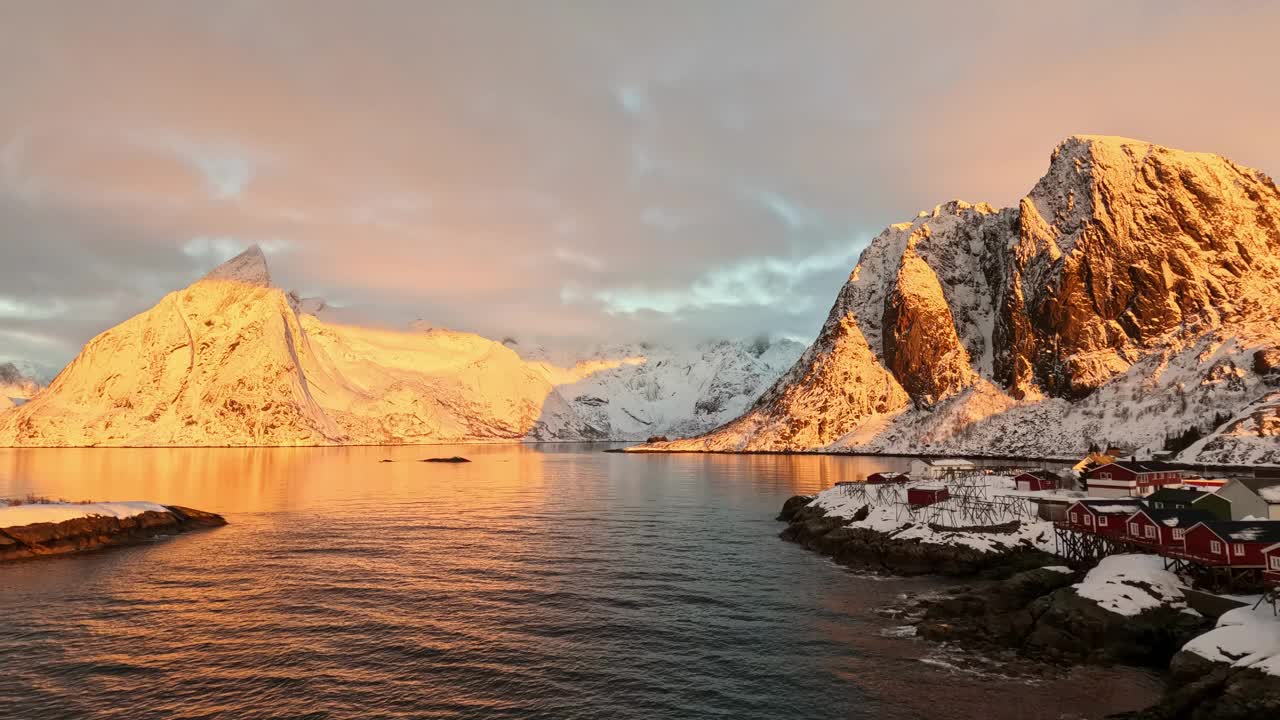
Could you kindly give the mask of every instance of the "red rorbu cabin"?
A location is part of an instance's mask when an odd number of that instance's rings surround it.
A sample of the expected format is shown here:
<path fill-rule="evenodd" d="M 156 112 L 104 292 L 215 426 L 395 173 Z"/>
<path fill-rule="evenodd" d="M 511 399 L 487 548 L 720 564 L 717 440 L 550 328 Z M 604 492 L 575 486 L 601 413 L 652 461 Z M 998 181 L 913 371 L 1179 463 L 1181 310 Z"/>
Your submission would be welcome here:
<path fill-rule="evenodd" d="M 1264 552 L 1280 541 L 1280 522 L 1270 521 L 1214 521 L 1199 523 L 1187 530 L 1185 537 L 1185 555 L 1208 565 L 1264 568 Z"/>
<path fill-rule="evenodd" d="M 1126 536 L 1131 542 L 1156 549 L 1170 549 L 1182 551 L 1186 531 L 1198 523 L 1216 520 L 1212 514 L 1197 510 L 1143 508 L 1129 516 L 1126 522 Z"/>
<path fill-rule="evenodd" d="M 949 499 L 949 492 L 948 488 L 940 486 L 926 486 L 920 487 L 907 488 L 907 501 L 909 505 L 916 506 L 925 506 L 935 504 Z"/>
<path fill-rule="evenodd" d="M 1047 490 L 1056 490 L 1061 488 L 1061 478 L 1057 474 L 1044 470 L 1037 470 L 1023 473 L 1014 478 L 1016 490 L 1040 491 Z"/>
<path fill-rule="evenodd" d="M 1117 498 L 1132 497 L 1144 497 L 1165 486 L 1182 484 L 1183 471 L 1165 463 L 1154 461 L 1130 461 L 1112 462 L 1095 468 L 1087 473 L 1087 484 L 1089 493 L 1096 496 Z"/>
<path fill-rule="evenodd" d="M 878 472 L 867 475 L 865 483 L 873 485 L 884 484 L 897 484 L 904 483 L 909 481 L 909 477 L 906 473 L 888 472 Z"/>
<path fill-rule="evenodd" d="M 1280 542 L 1263 549 L 1264 566 L 1263 578 L 1266 583 L 1274 585 L 1280 586 Z"/>
<path fill-rule="evenodd" d="M 1129 516 L 1144 507 L 1139 500 L 1085 500 L 1077 501 L 1068 508 L 1066 525 L 1074 530 L 1114 537 L 1124 537 L 1126 530 L 1125 525 Z"/>

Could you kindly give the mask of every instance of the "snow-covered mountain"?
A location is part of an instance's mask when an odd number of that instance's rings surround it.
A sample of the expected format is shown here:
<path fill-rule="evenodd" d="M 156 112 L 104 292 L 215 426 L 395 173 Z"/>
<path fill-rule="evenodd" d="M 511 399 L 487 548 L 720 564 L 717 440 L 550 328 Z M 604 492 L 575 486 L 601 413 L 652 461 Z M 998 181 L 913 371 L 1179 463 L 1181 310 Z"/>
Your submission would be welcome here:
<path fill-rule="evenodd" d="M 377 444 L 521 440 L 641 439 L 676 428 L 703 431 L 739 412 L 800 353 L 795 343 L 712 345 L 689 354 L 666 350 L 647 355 L 625 347 L 602 349 L 562 367 L 542 358 L 527 360 L 504 345 L 476 335 L 422 326 L 403 332 L 345 325 L 322 320 L 324 303 L 274 288 L 263 254 L 253 247 L 183 290 L 169 294 L 153 308 L 94 338 L 52 384 L 28 403 L 0 414 L 0 446 L 203 446 Z"/>
<path fill-rule="evenodd" d="M 796 365 L 741 417 L 706 435 L 653 446 L 655 450 L 830 450 L 1077 457 L 1091 445 L 1125 445 L 1141 450 L 1180 449 L 1184 461 L 1280 463 L 1280 194 L 1270 177 L 1215 155 L 1184 152 L 1124 138 L 1079 136 L 1064 141 L 1053 153 L 1048 172 L 1016 208 L 999 209 L 955 201 L 885 230 L 864 251 L 815 342 Z"/>
<path fill-rule="evenodd" d="M 38 393 L 46 381 L 39 377 L 37 367 L 28 363 L 21 364 L 13 362 L 0 363 L 0 411 L 24 404 Z"/>
<path fill-rule="evenodd" d="M 772 382 L 792 366 L 805 347 L 791 340 L 717 341 L 686 347 L 649 343 L 604 345 L 578 350 L 553 350 L 508 339 L 504 343 L 541 369 L 585 425 L 584 431 L 602 438 L 641 439 L 657 436 L 679 437 L 706 432 L 741 414 Z"/>

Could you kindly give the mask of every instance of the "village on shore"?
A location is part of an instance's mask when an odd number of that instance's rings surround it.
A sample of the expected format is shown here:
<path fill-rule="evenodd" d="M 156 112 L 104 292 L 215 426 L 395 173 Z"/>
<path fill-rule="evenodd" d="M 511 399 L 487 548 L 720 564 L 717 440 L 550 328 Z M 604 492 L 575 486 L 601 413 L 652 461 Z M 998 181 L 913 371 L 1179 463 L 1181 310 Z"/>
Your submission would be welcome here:
<path fill-rule="evenodd" d="M 1052 661 L 1136 664 L 1172 670 L 1174 683 L 1163 704 L 1182 708 L 1166 717 L 1180 717 L 1199 700 L 1184 697 L 1193 689 L 1220 705 L 1204 717 L 1231 718 L 1242 696 L 1248 712 L 1280 706 L 1280 468 L 1256 467 L 1206 471 L 1109 452 L 1094 452 L 1073 467 L 983 466 L 963 459 L 916 459 L 907 472 L 880 472 L 840 482 L 816 495 L 788 499 L 779 518 L 790 523 L 781 536 L 850 566 L 896 574 L 937 574 L 988 579 L 995 583 L 984 590 L 961 588 L 962 595 L 919 612 L 925 618 L 915 628 L 924 639 L 1009 647 Z"/>

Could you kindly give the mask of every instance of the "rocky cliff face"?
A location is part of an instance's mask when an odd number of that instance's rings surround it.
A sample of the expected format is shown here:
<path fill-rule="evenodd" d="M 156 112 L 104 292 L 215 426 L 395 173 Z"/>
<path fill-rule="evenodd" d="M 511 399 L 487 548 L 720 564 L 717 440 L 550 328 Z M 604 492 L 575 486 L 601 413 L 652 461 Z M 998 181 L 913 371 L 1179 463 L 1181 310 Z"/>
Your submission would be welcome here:
<path fill-rule="evenodd" d="M 222 265 L 186 289 L 168 295 L 153 308 L 94 338 L 49 388 L 27 404 L 0 414 L 0 446 L 249 446 L 424 443 L 487 440 L 571 440 L 642 439 L 677 429 L 702 432 L 741 412 L 798 354 L 800 348 L 786 342 L 754 350 L 746 343 L 720 343 L 689 351 L 611 348 L 562 367 L 548 361 L 523 358 L 511 348 L 476 335 L 428 327 L 402 332 L 348 326 L 320 319 L 325 303 L 288 294 L 272 286 L 265 258 L 256 247 Z"/>
<path fill-rule="evenodd" d="M 1266 353 L 1280 345 L 1280 194 L 1270 177 L 1215 155 L 1183 152 L 1123 138 L 1084 136 L 1067 139 L 1053 153 L 1048 171 L 1016 208 L 1000 210 L 954 201 L 881 233 L 864 252 L 813 347 L 744 416 L 705 436 L 659 446 L 663 449 L 746 450 L 840 449 L 877 452 L 951 452 L 1074 456 L 1096 442 L 1160 449 L 1166 436 L 1194 426 L 1212 437 L 1188 449 L 1188 460 L 1280 462 L 1280 441 L 1276 436 L 1275 367 Z"/>

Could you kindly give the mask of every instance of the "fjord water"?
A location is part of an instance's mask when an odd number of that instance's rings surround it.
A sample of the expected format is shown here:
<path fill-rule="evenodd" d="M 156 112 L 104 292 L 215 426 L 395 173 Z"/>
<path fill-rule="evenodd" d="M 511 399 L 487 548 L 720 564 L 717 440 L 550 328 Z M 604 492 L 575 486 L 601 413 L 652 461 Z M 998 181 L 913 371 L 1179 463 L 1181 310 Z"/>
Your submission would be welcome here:
<path fill-rule="evenodd" d="M 946 668 L 946 658 L 919 641 L 889 637 L 893 623 L 874 612 L 901 594 L 935 591 L 939 580 L 868 579 L 777 538 L 776 511 L 787 497 L 907 464 L 898 458 L 605 454 L 599 445 L 401 447 L 397 448 L 0 450 L 0 496 L 33 494 L 77 500 L 151 500 L 223 513 L 230 525 L 128 548 L 0 566 L 0 718 L 967 718 L 1057 718 L 1072 711 L 1092 716 L 1142 706 L 1156 691 L 1154 679 L 1135 673 L 1077 673 L 1036 683 L 1009 682 Z M 438 465 L 417 459 L 465 454 L 470 464 Z"/>

